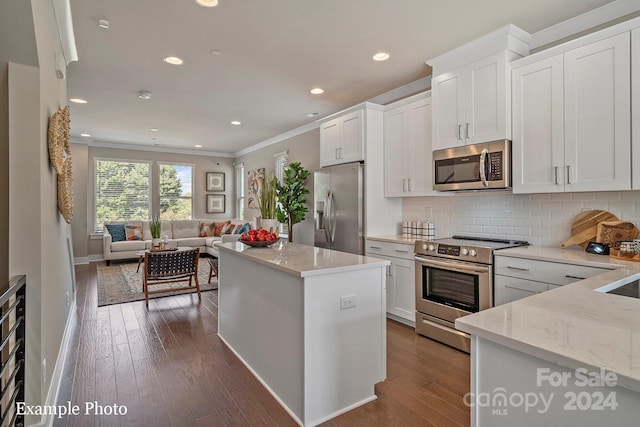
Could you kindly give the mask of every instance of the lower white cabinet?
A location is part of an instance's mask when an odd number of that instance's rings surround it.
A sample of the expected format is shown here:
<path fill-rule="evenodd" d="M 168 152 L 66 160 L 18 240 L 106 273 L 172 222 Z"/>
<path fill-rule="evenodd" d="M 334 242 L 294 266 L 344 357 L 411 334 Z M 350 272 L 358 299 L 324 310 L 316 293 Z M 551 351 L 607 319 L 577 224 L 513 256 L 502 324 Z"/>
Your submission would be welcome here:
<path fill-rule="evenodd" d="M 415 327 L 415 271 L 414 250 L 412 245 L 408 243 L 394 243 L 366 239 L 366 255 L 387 260 L 392 263 L 387 270 L 387 312 L 389 317 Z"/>
<path fill-rule="evenodd" d="M 530 296 L 590 277 L 608 271 L 608 269 L 579 265 L 495 255 L 494 305 L 500 305 Z"/>

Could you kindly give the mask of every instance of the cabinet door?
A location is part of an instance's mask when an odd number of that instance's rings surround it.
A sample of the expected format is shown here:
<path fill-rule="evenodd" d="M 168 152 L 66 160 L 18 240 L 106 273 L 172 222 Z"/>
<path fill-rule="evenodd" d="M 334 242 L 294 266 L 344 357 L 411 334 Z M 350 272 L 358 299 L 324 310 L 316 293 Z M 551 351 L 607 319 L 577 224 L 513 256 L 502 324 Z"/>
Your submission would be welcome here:
<path fill-rule="evenodd" d="M 640 29 L 636 29 L 631 32 L 632 42 L 632 53 L 631 57 L 632 65 L 632 127 L 632 166 L 636 171 L 640 169 Z M 640 189 L 640 173 L 633 173 L 632 189 Z"/>
<path fill-rule="evenodd" d="M 494 305 L 501 305 L 543 292 L 548 290 L 548 283 L 537 282 L 523 279 L 496 275 L 494 283 Z"/>
<path fill-rule="evenodd" d="M 465 91 L 465 121 L 464 125 L 465 143 L 479 143 L 511 138 L 507 121 L 507 62 L 505 53 L 501 53 L 477 62 L 467 68 Z"/>
<path fill-rule="evenodd" d="M 565 191 L 593 191 L 626 190 L 631 189 L 630 95 L 631 91 L 630 72 L 630 33 L 624 33 L 565 53 L 564 73 L 565 127 L 565 150 L 566 180 Z"/>
<path fill-rule="evenodd" d="M 390 270 L 390 276 L 387 282 L 388 286 L 388 312 L 395 315 L 415 323 L 415 263 L 411 260 L 406 260 L 394 258 L 390 258 L 391 263 Z"/>
<path fill-rule="evenodd" d="M 513 193 L 548 193 L 564 191 L 564 122 L 563 99 L 563 55 L 559 55 L 512 70 L 512 104 L 513 126 L 512 159 Z"/>
<path fill-rule="evenodd" d="M 404 165 L 407 140 L 407 110 L 406 106 L 400 106 L 384 112 L 384 184 L 385 197 L 403 197 L 408 186 Z"/>
<path fill-rule="evenodd" d="M 340 122 L 339 118 L 322 124 L 320 130 L 321 157 L 320 162 L 321 166 L 326 166 L 336 164 L 338 163 L 338 150 L 340 146 L 341 133 Z"/>
<path fill-rule="evenodd" d="M 438 75 L 432 82 L 432 96 L 434 108 L 432 112 L 433 136 L 432 146 L 434 150 L 449 148 L 464 145 L 463 125 L 465 122 L 464 118 L 465 110 L 464 106 L 465 88 L 464 78 L 461 72 L 454 72 Z"/>
<path fill-rule="evenodd" d="M 405 152 L 405 163 L 409 178 L 408 187 L 409 192 L 404 195 L 408 196 L 425 196 L 434 195 L 433 184 L 432 137 L 432 128 L 431 124 L 432 116 L 432 106 L 431 99 L 427 98 L 407 105 L 408 141 Z"/>
<path fill-rule="evenodd" d="M 339 163 L 345 163 L 364 160 L 363 118 L 363 111 L 357 111 L 341 118 L 341 145 L 339 148 Z"/>

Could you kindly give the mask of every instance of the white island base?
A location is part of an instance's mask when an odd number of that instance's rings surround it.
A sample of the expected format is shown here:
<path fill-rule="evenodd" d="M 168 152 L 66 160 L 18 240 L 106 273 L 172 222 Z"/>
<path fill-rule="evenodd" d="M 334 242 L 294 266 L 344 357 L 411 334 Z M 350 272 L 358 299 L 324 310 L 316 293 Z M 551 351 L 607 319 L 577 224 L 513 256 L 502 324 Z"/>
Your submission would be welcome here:
<path fill-rule="evenodd" d="M 219 292 L 218 334 L 240 359 L 300 425 L 313 426 L 375 399 L 374 385 L 386 378 L 386 348 L 385 301 L 386 261 L 296 244 L 278 244 L 272 248 L 249 248 L 239 242 L 220 245 L 219 269 L 220 273 Z M 345 309 L 345 297 L 355 306 Z"/>

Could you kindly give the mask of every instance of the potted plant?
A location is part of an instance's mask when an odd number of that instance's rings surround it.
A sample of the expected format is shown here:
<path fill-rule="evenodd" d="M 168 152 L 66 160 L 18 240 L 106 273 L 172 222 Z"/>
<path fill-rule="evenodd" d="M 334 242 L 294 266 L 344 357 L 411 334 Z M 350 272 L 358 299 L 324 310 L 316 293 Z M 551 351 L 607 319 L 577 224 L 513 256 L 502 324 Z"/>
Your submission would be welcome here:
<path fill-rule="evenodd" d="M 307 178 L 311 173 L 302 166 L 299 162 L 292 162 L 284 171 L 283 183 L 276 183 L 278 201 L 281 203 L 278 209 L 277 217 L 280 222 L 287 222 L 289 241 L 293 242 L 293 225 L 305 219 L 305 215 L 308 210 L 306 204 L 306 196 L 310 191 L 305 187 Z"/>
<path fill-rule="evenodd" d="M 276 232 L 277 228 L 277 178 L 272 174 L 270 174 L 263 184 L 262 191 L 259 197 L 259 206 L 261 214 L 260 227 L 272 232 Z"/>
<path fill-rule="evenodd" d="M 158 215 L 155 215 L 151 220 L 149 224 L 151 234 L 152 238 L 152 246 L 157 248 L 160 244 L 161 228 L 161 223 L 160 219 Z"/>

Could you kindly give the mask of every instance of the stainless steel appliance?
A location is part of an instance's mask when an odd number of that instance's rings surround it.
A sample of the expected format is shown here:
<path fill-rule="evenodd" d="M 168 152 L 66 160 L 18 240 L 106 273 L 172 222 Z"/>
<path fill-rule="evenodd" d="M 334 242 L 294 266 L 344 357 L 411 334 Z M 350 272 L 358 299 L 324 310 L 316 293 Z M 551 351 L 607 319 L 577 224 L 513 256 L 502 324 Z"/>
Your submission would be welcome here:
<path fill-rule="evenodd" d="M 440 150 L 433 151 L 434 174 L 433 189 L 440 191 L 465 190 L 498 189 L 511 187 L 511 140 L 501 140 L 492 142 L 475 144 Z"/>
<path fill-rule="evenodd" d="M 415 245 L 416 301 L 416 333 L 429 337 L 466 352 L 470 352 L 470 340 L 468 334 L 455 329 L 454 323 L 457 318 L 489 308 L 493 305 L 493 250 L 529 244 L 525 241 L 487 239 L 462 236 L 454 236 L 451 238 L 432 241 L 416 240 Z"/>
<path fill-rule="evenodd" d="M 314 208 L 315 230 L 315 246 L 330 249 L 364 255 L 364 238 L 363 234 L 364 220 L 364 191 L 363 168 L 362 163 L 350 163 L 319 169 L 314 172 Z"/>

